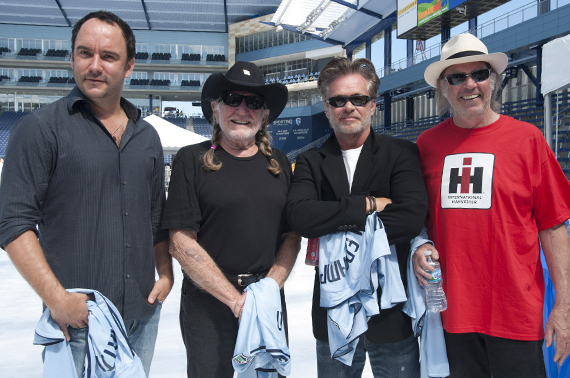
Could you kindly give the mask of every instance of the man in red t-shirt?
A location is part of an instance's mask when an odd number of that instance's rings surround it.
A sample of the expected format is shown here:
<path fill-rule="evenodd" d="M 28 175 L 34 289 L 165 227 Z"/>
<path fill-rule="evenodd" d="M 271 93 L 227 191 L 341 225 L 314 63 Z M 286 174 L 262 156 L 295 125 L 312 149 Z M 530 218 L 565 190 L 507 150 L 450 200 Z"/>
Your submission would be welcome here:
<path fill-rule="evenodd" d="M 432 269 L 427 263 L 423 252 L 430 249 L 440 261 L 449 308 L 442 313 L 451 377 L 546 377 L 542 352 L 543 338 L 548 348 L 556 335 L 556 353 L 554 358 L 560 365 L 570 352 L 570 245 L 564 221 L 570 217 L 570 185 L 540 131 L 534 126 L 499 114 L 500 105 L 495 98 L 500 84 L 499 75 L 507 67 L 508 57 L 502 53 L 489 54 L 485 45 L 472 34 L 462 34 L 453 38 L 443 47 L 440 61 L 431 64 L 425 71 L 426 82 L 435 88 L 440 113 L 450 112 L 452 117 L 423 133 L 418 139 L 423 173 L 428 193 L 427 231 L 433 244 L 424 244 L 413 254 L 414 268 L 420 284 L 425 285 Z M 543 249 L 557 293 L 555 304 L 544 331 L 542 325 L 542 309 L 544 297 L 544 281 L 540 259 L 540 244 Z"/>

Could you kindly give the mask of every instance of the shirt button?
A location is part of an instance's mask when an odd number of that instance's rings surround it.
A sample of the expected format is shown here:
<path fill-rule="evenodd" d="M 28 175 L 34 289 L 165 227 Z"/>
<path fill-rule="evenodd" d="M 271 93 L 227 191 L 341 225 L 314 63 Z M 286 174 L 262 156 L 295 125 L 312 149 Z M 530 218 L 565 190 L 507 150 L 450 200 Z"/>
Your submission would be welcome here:
<path fill-rule="evenodd" d="M 128 216 L 128 212 L 125 211 L 124 214 L 126 216 Z"/>
<path fill-rule="evenodd" d="M 129 279 L 131 278 L 131 275 L 130 274 L 126 274 L 126 278 Z"/>
<path fill-rule="evenodd" d="M 126 185 L 126 181 L 124 179 L 122 182 L 123 185 Z"/>
<path fill-rule="evenodd" d="M 130 248 L 130 243 L 127 242 L 126 245 L 127 248 Z"/>

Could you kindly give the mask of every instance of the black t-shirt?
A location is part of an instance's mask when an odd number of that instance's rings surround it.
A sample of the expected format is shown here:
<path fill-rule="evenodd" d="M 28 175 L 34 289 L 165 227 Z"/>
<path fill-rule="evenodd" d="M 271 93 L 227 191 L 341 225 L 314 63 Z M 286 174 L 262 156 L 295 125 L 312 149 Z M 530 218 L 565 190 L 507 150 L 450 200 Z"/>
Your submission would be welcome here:
<path fill-rule="evenodd" d="M 260 152 L 251 157 L 243 158 L 234 157 L 218 146 L 215 152 L 217 158 L 222 164 L 222 168 L 214 172 L 207 172 L 201 167 L 200 156 L 210 148 L 210 141 L 182 148 L 176 156 L 173 164 L 168 196 L 162 224 L 163 228 L 197 231 L 199 244 L 207 251 L 223 272 L 234 274 L 261 272 L 270 268 L 273 264 L 275 255 L 280 245 L 282 233 L 289 231 L 285 218 L 284 208 L 291 177 L 291 166 L 285 155 L 280 151 L 274 149 L 274 156 L 281 166 L 282 172 L 275 177 L 267 169 L 270 161 Z"/>

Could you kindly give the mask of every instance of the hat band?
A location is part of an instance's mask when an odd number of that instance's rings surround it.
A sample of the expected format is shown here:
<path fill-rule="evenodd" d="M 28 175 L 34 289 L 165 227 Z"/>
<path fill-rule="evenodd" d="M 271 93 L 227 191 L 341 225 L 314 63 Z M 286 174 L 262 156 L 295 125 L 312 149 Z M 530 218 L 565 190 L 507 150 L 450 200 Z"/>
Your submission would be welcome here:
<path fill-rule="evenodd" d="M 453 59 L 462 58 L 462 57 L 478 55 L 486 55 L 485 53 L 478 51 L 464 51 L 455 54 L 447 58 L 446 59 L 446 60 Z"/>

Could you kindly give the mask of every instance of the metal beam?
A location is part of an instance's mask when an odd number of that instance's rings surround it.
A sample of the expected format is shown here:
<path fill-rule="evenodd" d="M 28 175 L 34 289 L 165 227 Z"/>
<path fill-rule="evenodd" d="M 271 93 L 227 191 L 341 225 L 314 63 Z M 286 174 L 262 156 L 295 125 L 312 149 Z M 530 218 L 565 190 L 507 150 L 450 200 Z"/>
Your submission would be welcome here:
<path fill-rule="evenodd" d="M 520 68 L 524 71 L 527 76 L 535 86 L 536 87 L 538 87 L 537 79 L 526 65 L 526 64 L 519 65 L 519 69 Z"/>
<path fill-rule="evenodd" d="M 349 3 L 343 0 L 331 0 L 331 1 L 347 7 L 360 12 L 379 19 L 383 19 L 383 15 L 377 13 L 372 11 L 365 8 L 358 8 L 358 6 L 351 3 Z"/>
<path fill-rule="evenodd" d="M 224 9 L 225 27 L 225 32 L 228 33 L 228 15 L 227 4 L 227 0 L 224 0 Z"/>
<path fill-rule="evenodd" d="M 67 16 L 67 15 L 62 6 L 59 0 L 55 0 L 59 8 L 61 13 L 65 20 L 68 25 L 69 26 L 71 27 L 72 25 L 70 21 Z"/>
<path fill-rule="evenodd" d="M 359 46 L 367 40 L 371 39 L 377 34 L 388 28 L 391 28 L 393 24 L 395 24 L 397 20 L 397 12 L 395 11 L 389 15 L 367 31 L 362 34 L 354 40 L 347 43 L 347 46 L 351 45 L 356 47 Z"/>
<path fill-rule="evenodd" d="M 150 22 L 149 16 L 147 10 L 145 2 L 145 0 L 141 0 L 142 8 L 143 6 L 144 14 L 146 19 L 147 25 L 149 30 L 152 30 L 152 26 Z"/>
<path fill-rule="evenodd" d="M 286 30 L 294 32 L 298 34 L 303 34 L 311 36 L 314 39 L 329 43 L 335 45 L 339 45 L 344 47 L 344 42 L 329 38 L 325 39 L 324 39 L 318 35 L 310 33 L 304 32 L 306 33 L 301 33 L 296 29 L 298 28 L 287 24 L 280 24 L 281 27 Z M 270 22 L 261 21 L 259 22 L 270 26 L 277 27 L 276 23 Z"/>

